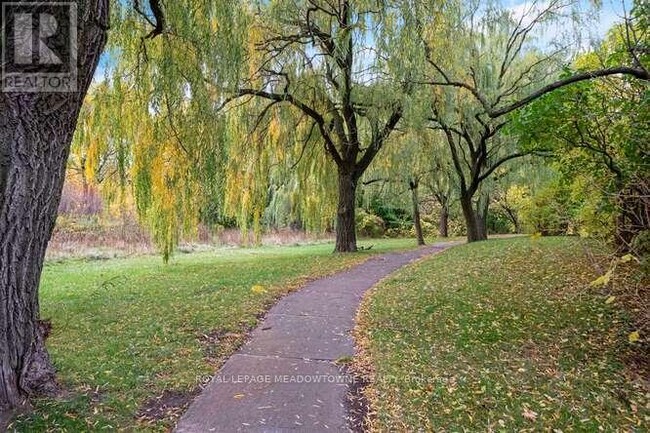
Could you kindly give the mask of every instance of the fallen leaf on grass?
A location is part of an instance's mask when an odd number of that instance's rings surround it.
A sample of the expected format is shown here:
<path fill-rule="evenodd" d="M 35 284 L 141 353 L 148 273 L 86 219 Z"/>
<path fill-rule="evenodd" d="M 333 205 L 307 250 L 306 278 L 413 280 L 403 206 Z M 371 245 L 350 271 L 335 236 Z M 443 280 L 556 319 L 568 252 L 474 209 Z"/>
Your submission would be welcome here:
<path fill-rule="evenodd" d="M 633 260 L 639 261 L 631 254 L 626 254 L 620 258 L 620 262 L 623 263 L 627 263 Z"/>
<path fill-rule="evenodd" d="M 609 284 L 613 274 L 613 270 L 611 268 L 609 271 L 595 280 L 590 283 L 590 286 L 596 288 L 606 287 Z"/>
<path fill-rule="evenodd" d="M 252 292 L 258 294 L 263 294 L 267 292 L 266 288 L 264 286 L 260 285 L 253 285 L 251 289 Z"/>
<path fill-rule="evenodd" d="M 530 421 L 535 421 L 537 418 L 538 414 L 535 412 L 525 407 L 522 413 L 522 416 L 526 419 Z"/>

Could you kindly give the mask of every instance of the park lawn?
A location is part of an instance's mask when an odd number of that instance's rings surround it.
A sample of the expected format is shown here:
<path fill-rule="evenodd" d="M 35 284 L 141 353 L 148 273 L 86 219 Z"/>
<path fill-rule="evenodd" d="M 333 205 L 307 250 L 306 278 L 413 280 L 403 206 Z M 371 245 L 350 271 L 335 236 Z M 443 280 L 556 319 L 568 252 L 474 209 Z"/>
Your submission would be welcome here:
<path fill-rule="evenodd" d="M 53 330 L 48 342 L 49 350 L 68 395 L 64 399 L 38 399 L 31 414 L 19 417 L 10 428 L 20 432 L 145 431 L 166 431 L 183 409 L 177 407 L 163 408 L 152 399 L 163 396 L 165 401 L 173 406 L 191 398 L 200 383 L 206 383 L 219 365 L 246 339 L 246 333 L 277 298 L 312 278 L 323 276 L 361 262 L 376 253 L 414 248 L 414 239 L 362 241 L 360 245 L 374 245 L 373 250 L 348 255 L 332 254 L 333 244 L 247 249 L 224 249 L 206 253 L 179 254 L 166 266 L 159 257 L 151 256 L 100 261 L 76 260 L 46 263 L 41 284 L 42 317 L 53 322 Z M 145 405 L 161 419 L 152 420 L 142 410 Z"/>
<path fill-rule="evenodd" d="M 404 269 L 380 284 L 364 301 L 355 333 L 362 352 L 356 360 L 356 368 L 373 379 L 365 392 L 371 404 L 370 431 L 395 432 L 438 431 L 442 432 L 607 431 L 642 432 L 650 425 L 647 391 L 622 362 L 633 348 L 628 339 L 629 327 L 626 314 L 602 290 L 598 291 L 588 285 L 599 276 L 586 258 L 584 241 L 574 238 L 516 238 L 460 246 Z"/>

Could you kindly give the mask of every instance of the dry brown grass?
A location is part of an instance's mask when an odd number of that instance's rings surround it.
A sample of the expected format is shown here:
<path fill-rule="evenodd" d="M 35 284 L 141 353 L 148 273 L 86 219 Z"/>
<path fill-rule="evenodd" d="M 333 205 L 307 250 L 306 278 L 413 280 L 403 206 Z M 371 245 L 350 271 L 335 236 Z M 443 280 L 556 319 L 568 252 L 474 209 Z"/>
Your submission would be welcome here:
<path fill-rule="evenodd" d="M 97 216 L 60 217 L 47 250 L 47 260 L 59 260 L 71 258 L 83 258 L 99 260 L 157 253 L 149 233 L 133 218 L 128 216 L 118 220 L 104 222 Z M 257 243 L 254 235 L 251 231 L 245 236 L 240 229 L 225 229 L 213 230 L 202 224 L 197 230 L 195 236 L 184 240 L 179 244 L 178 252 L 185 253 L 208 250 L 221 247 L 271 246 L 298 245 L 310 244 L 333 239 L 333 234 L 309 234 L 303 231 L 287 229 L 275 229 L 262 234 L 261 242 Z"/>

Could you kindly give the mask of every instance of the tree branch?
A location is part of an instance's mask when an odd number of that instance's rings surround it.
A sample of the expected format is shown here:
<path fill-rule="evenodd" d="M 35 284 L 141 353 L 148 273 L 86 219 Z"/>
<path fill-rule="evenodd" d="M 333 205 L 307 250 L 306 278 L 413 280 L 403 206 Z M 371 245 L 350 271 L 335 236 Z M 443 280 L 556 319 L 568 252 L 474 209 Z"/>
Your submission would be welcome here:
<path fill-rule="evenodd" d="M 511 160 L 529 155 L 532 152 L 519 152 L 521 153 L 516 153 L 506 156 L 499 160 L 490 167 L 484 174 L 479 177 L 479 183 L 486 179 L 498 168 L 506 162 Z"/>
<path fill-rule="evenodd" d="M 395 128 L 403 116 L 403 112 L 401 106 L 397 106 L 394 110 L 381 132 L 377 136 L 373 137 L 373 142 L 364 153 L 362 158 L 357 165 L 357 169 L 361 174 L 366 170 L 374 158 L 383 146 L 386 139 Z"/>
<path fill-rule="evenodd" d="M 318 126 L 322 136 L 325 141 L 326 149 L 330 154 L 338 166 L 343 165 L 343 161 L 334 144 L 330 136 L 326 126 L 324 117 L 313 108 L 288 93 L 281 94 L 268 92 L 260 90 L 246 89 L 240 89 L 231 97 L 225 100 L 221 107 L 225 106 L 230 102 L 243 96 L 253 96 L 262 98 L 280 103 L 287 102 L 300 110 L 315 121 Z"/>
<path fill-rule="evenodd" d="M 646 70 L 642 68 L 633 68 L 624 66 L 622 67 L 608 68 L 580 73 L 564 79 L 559 80 L 544 87 L 524 98 L 518 101 L 504 107 L 495 110 L 485 105 L 485 98 L 477 98 L 487 111 L 489 117 L 494 118 L 500 117 L 526 105 L 546 94 L 563 87 L 571 84 L 596 78 L 619 74 L 632 76 L 638 79 L 646 81 L 650 81 L 650 73 Z M 475 89 L 469 89 L 474 93 Z M 471 86 L 464 85 L 466 88 Z"/>

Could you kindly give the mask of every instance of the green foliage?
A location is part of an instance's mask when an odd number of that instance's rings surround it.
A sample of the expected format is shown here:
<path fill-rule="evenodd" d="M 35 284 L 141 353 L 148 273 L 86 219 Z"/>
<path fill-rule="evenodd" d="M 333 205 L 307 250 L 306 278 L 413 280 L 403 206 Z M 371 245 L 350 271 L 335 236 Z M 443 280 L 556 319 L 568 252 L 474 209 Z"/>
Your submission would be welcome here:
<path fill-rule="evenodd" d="M 467 236 L 467 231 L 466 226 L 461 216 L 457 215 L 456 217 L 450 219 L 449 224 L 449 235 L 453 237 L 456 236 Z"/>
<path fill-rule="evenodd" d="M 421 220 L 422 231 L 425 238 L 430 237 L 434 237 L 438 236 L 438 227 L 433 223 L 426 219 Z M 416 237 L 415 227 L 411 224 L 408 228 L 404 235 L 408 237 Z"/>
<path fill-rule="evenodd" d="M 356 225 L 358 234 L 363 237 L 376 238 L 382 237 L 385 233 L 386 229 L 384 220 L 380 216 L 368 213 L 361 209 L 356 210 Z"/>
<path fill-rule="evenodd" d="M 568 234 L 573 222 L 574 210 L 572 206 L 571 198 L 569 188 L 564 184 L 560 182 L 553 182 L 548 185 L 539 191 L 533 196 L 522 212 L 524 221 L 530 226 L 535 233 L 540 233 L 545 236 L 552 236 Z"/>
<path fill-rule="evenodd" d="M 372 213 L 380 217 L 384 222 L 387 229 L 398 229 L 412 225 L 412 218 L 408 210 L 403 207 L 397 207 L 391 206 L 385 198 L 380 198 L 379 196 L 375 196 L 371 199 L 369 208 Z"/>
<path fill-rule="evenodd" d="M 565 176 L 566 181 L 570 183 L 570 189 L 571 201 L 575 210 L 574 214 L 575 220 L 576 232 L 583 236 L 598 238 L 602 240 L 610 239 L 615 228 L 616 208 L 608 196 L 602 193 L 602 186 L 593 182 L 593 178 L 587 175 L 577 174 L 571 177 Z"/>
<path fill-rule="evenodd" d="M 632 245 L 632 249 L 636 255 L 640 258 L 641 267 L 641 271 L 646 275 L 650 275 L 650 230 L 644 230 L 637 235 L 634 239 Z"/>
<path fill-rule="evenodd" d="M 614 233 L 616 217 L 625 211 L 619 197 L 623 190 L 647 177 L 650 170 L 650 162 L 647 145 L 650 140 L 650 93 L 646 84 L 638 80 L 616 77 L 581 82 L 557 90 L 544 96 L 518 112 L 512 119 L 511 131 L 517 131 L 525 149 L 553 151 L 557 169 L 571 189 L 571 198 L 575 206 L 574 216 L 581 234 L 611 239 Z M 613 28 L 597 50 L 579 56 L 567 71 L 567 75 L 604 66 L 610 67 L 629 61 L 628 41 L 623 37 L 626 33 L 638 39 L 630 42 L 639 46 L 648 46 L 648 29 L 636 27 L 627 30 L 619 26 Z M 639 51 L 637 60 L 643 64 L 648 64 L 647 52 Z M 541 204 L 550 197 L 539 198 Z"/>
<path fill-rule="evenodd" d="M 504 213 L 497 210 L 490 210 L 487 216 L 487 220 L 488 232 L 491 234 L 508 234 L 514 232 L 514 228 L 512 223 Z"/>
<path fill-rule="evenodd" d="M 641 257 L 650 256 L 650 230 L 645 230 L 637 235 L 634 241 L 633 246 L 635 252 Z"/>

